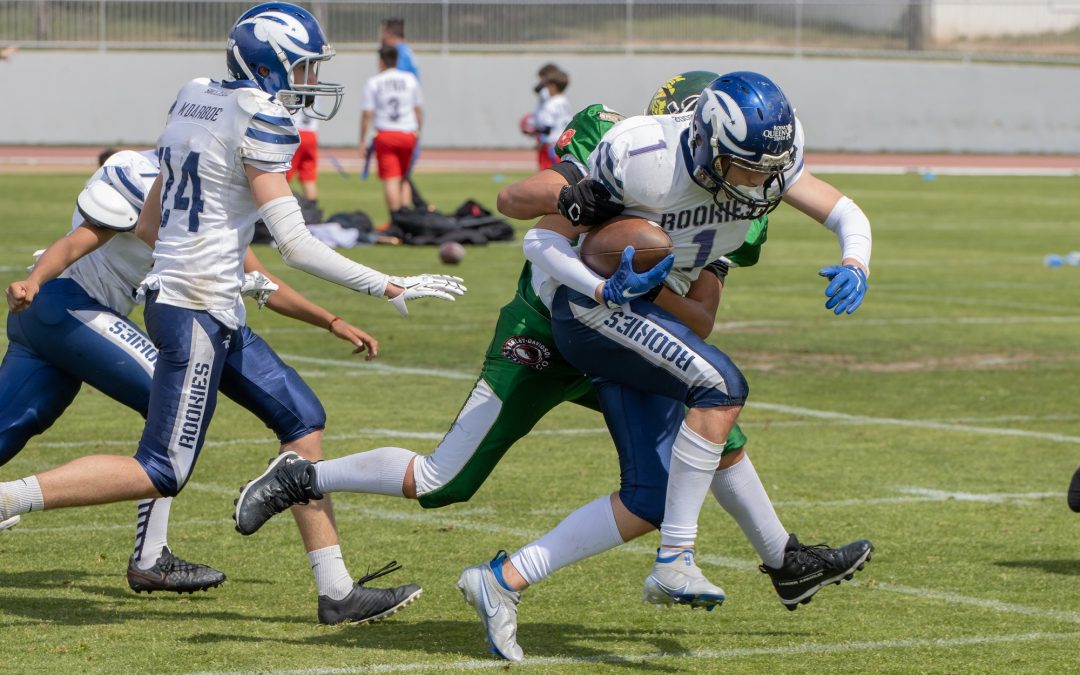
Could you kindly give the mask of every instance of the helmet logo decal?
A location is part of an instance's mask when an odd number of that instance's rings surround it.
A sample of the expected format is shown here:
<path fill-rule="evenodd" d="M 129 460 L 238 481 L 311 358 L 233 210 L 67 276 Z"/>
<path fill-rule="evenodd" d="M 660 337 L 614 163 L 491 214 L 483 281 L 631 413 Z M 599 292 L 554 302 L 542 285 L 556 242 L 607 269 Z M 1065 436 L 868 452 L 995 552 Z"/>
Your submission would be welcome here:
<path fill-rule="evenodd" d="M 748 125 L 741 109 L 732 97 L 726 92 L 707 88 L 703 93 L 706 97 L 703 117 L 707 120 L 713 120 L 720 123 L 724 129 L 715 130 L 715 138 L 725 149 L 740 155 L 750 155 L 754 153 L 741 147 L 736 143 L 746 140 L 748 132 Z"/>
<path fill-rule="evenodd" d="M 789 123 L 785 125 L 775 125 L 770 129 L 763 130 L 763 136 L 774 141 L 789 141 L 792 137 L 793 129 L 793 125 Z"/>
<path fill-rule="evenodd" d="M 286 51 L 303 56 L 312 56 L 316 54 L 296 43 L 308 43 L 310 38 L 307 29 L 296 18 L 282 12 L 270 11 L 255 16 L 238 23 L 237 26 L 248 24 L 252 25 L 255 38 L 261 41 L 276 44 Z"/>

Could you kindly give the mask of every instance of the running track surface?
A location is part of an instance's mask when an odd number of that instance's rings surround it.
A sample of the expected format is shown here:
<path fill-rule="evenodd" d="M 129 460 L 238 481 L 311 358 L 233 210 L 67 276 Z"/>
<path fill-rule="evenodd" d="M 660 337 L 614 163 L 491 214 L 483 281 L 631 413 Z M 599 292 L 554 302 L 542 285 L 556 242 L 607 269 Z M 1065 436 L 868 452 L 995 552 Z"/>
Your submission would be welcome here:
<path fill-rule="evenodd" d="M 881 154 L 807 153 L 807 165 L 820 173 L 920 173 L 972 175 L 1080 175 L 1080 156 L 1010 155 Z M 472 171 L 479 172 L 529 172 L 535 170 L 535 154 L 532 150 L 424 149 L 416 168 L 418 172 Z M 104 147 L 50 146 L 0 146 L 0 173 L 55 172 L 88 172 L 96 167 L 96 156 Z M 353 148 L 320 148 L 320 170 L 328 174 L 343 171 L 348 178 L 357 176 L 363 163 L 359 152 Z"/>

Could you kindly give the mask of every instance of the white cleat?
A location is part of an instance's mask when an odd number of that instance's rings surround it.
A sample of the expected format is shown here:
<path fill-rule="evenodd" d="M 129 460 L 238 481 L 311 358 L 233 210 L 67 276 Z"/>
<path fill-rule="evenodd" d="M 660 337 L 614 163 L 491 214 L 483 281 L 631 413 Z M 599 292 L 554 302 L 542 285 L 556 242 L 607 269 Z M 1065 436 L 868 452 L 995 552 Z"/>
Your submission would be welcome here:
<path fill-rule="evenodd" d="M 19 514 L 7 519 L 0 522 L 0 531 L 12 528 L 18 524 L 22 518 Z"/>
<path fill-rule="evenodd" d="M 466 568 L 462 573 L 456 585 L 463 595 L 466 601 L 473 606 L 484 625 L 491 652 L 506 660 L 517 663 L 523 661 L 523 651 L 516 641 L 517 617 L 517 606 L 520 600 L 520 593 L 507 590 L 500 584 L 492 570 L 491 565 L 501 565 L 506 556 L 506 551 L 500 551 L 493 561 Z"/>
<path fill-rule="evenodd" d="M 694 608 L 704 608 L 709 611 L 722 604 L 726 598 L 724 591 L 707 580 L 698 566 L 694 563 L 694 549 L 687 549 L 663 558 L 659 551 L 653 567 L 644 584 L 643 600 L 648 603 L 665 606 L 677 604 L 688 605 Z"/>

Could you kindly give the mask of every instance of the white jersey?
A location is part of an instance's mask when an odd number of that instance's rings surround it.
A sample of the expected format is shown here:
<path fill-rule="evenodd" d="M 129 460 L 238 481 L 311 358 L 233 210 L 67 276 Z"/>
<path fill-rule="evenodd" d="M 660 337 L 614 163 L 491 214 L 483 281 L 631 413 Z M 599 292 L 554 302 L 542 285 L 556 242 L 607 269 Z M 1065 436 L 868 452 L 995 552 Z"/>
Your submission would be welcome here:
<path fill-rule="evenodd" d="M 588 159 L 589 178 L 599 181 L 609 190 L 614 201 L 625 205 L 624 214 L 647 218 L 662 227 L 673 241 L 674 267 L 665 282 L 669 289 L 683 296 L 707 264 L 742 246 L 752 221 L 735 219 L 716 205 L 712 194 L 695 183 L 691 176 L 691 158 L 686 140 L 693 117 L 693 112 L 661 116 L 638 116 L 625 119 L 609 129 Z M 801 124 L 796 118 L 794 141 L 796 164 L 785 173 L 785 189 L 789 189 L 802 175 L 804 142 Z M 533 267 L 533 288 L 548 307 L 559 284 L 540 269 Z"/>
<path fill-rule="evenodd" d="M 557 94 L 544 100 L 535 116 L 535 127 L 539 130 L 543 130 L 539 137 L 540 142 L 547 144 L 554 144 L 560 136 L 573 117 L 574 113 L 566 96 L 562 94 Z"/>
<path fill-rule="evenodd" d="M 418 130 L 419 125 L 415 109 L 423 105 L 422 94 L 418 80 L 413 74 L 394 68 L 390 68 L 369 79 L 363 89 L 362 111 L 374 113 L 373 127 L 378 131 L 396 131 L 413 132 Z"/>
<path fill-rule="evenodd" d="M 161 227 L 154 253 L 154 265 L 143 286 L 159 291 L 158 303 L 206 311 L 231 329 L 243 325 L 246 316 L 241 296 L 244 254 L 251 241 L 258 214 L 245 171 L 246 164 L 267 172 L 287 172 L 300 140 L 289 112 L 277 101 L 248 81 L 217 82 L 202 78 L 191 81 L 180 90 L 157 145 L 163 175 Z"/>
<path fill-rule="evenodd" d="M 134 225 L 127 229 L 123 229 L 100 248 L 74 262 L 59 276 L 73 279 L 95 300 L 124 317 L 134 309 L 136 291 L 152 265 L 152 249 L 133 233 Z M 113 155 L 87 180 L 86 185 L 100 181 L 120 180 L 125 182 L 118 191 L 125 195 L 137 210 L 141 210 L 146 195 L 159 172 L 156 158 L 152 152 L 121 151 Z M 72 229 L 78 228 L 85 220 L 77 208 L 72 217 Z M 106 170 L 111 167 L 117 170 L 106 177 Z M 106 224 L 97 223 L 100 227 L 110 227 Z"/>

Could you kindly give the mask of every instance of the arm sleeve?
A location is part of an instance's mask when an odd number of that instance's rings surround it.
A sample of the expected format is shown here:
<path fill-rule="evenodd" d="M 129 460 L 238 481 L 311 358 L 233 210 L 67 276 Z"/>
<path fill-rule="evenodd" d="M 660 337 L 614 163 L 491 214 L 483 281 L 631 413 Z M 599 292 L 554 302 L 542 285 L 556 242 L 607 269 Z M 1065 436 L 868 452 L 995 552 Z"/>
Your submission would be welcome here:
<path fill-rule="evenodd" d="M 842 258 L 852 258 L 860 262 L 869 270 L 872 244 L 871 229 L 868 218 L 858 206 L 846 196 L 840 198 L 823 224 L 828 229 L 836 234 L 841 246 Z"/>
<path fill-rule="evenodd" d="M 585 266 L 567 238 L 556 232 L 544 229 L 534 228 L 528 231 L 523 240 L 523 249 L 527 258 L 536 266 L 564 285 L 584 294 L 594 299 L 596 288 L 606 280 Z"/>
<path fill-rule="evenodd" d="M 372 296 L 383 296 L 388 282 L 387 275 L 353 261 L 337 253 L 316 239 L 305 226 L 300 207 L 294 196 L 284 196 L 270 201 L 259 208 L 259 214 L 276 242 L 282 258 L 287 265 L 332 282 Z"/>

